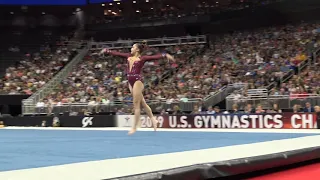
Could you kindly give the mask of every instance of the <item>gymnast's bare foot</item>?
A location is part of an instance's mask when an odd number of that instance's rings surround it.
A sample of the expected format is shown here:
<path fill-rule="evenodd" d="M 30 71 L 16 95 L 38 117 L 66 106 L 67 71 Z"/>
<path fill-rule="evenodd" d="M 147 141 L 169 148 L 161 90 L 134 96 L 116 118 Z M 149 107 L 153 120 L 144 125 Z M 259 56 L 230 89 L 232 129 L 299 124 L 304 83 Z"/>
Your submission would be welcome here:
<path fill-rule="evenodd" d="M 134 134 L 137 130 L 136 128 L 132 128 L 128 133 L 128 135 L 130 135 Z"/>
<path fill-rule="evenodd" d="M 152 120 L 152 122 L 154 130 L 155 132 L 157 129 L 157 127 L 159 123 L 159 121 L 155 119 L 157 118 L 153 117 Z"/>

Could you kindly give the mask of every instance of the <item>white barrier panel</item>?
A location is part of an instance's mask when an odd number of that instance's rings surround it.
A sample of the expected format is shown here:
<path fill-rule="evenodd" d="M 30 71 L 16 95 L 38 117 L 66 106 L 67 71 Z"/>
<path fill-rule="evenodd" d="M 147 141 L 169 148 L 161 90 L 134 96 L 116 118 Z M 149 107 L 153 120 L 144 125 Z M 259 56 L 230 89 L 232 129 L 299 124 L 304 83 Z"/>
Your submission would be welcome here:
<path fill-rule="evenodd" d="M 117 115 L 116 117 L 116 121 L 117 127 L 132 127 L 133 125 L 134 119 L 134 115 Z M 140 123 L 140 127 L 143 128 L 152 128 L 152 123 L 150 119 L 146 115 L 142 115 L 140 118 L 141 122 Z M 161 116 L 155 116 L 159 122 L 159 127 L 162 128 L 164 120 L 165 119 Z"/>
<path fill-rule="evenodd" d="M 319 118 L 316 113 L 265 113 L 263 114 L 230 114 L 208 115 L 175 115 L 155 116 L 159 122 L 159 128 L 231 128 L 254 129 L 313 129 L 317 128 L 317 121 L 319 121 Z M 134 120 L 134 115 L 117 115 L 115 119 L 117 127 L 132 127 Z M 146 116 L 141 116 L 140 128 L 152 128 L 152 123 L 150 119 Z"/>

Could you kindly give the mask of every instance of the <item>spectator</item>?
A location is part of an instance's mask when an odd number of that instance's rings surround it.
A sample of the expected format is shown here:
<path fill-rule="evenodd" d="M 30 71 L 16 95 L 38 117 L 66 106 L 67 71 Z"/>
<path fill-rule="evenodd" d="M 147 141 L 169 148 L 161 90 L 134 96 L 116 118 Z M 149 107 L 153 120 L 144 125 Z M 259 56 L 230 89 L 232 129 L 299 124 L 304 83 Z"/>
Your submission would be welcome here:
<path fill-rule="evenodd" d="M 273 108 L 268 112 L 273 113 L 282 113 L 282 110 L 280 109 L 278 104 L 274 103 L 273 106 Z"/>
<path fill-rule="evenodd" d="M 89 112 L 97 112 L 98 110 L 98 101 L 97 103 L 96 98 L 92 97 L 91 96 L 91 100 L 88 104 L 88 108 Z"/>
<path fill-rule="evenodd" d="M 255 109 L 253 108 L 251 104 L 247 104 L 246 108 L 245 109 L 245 113 L 255 113 Z"/>
<path fill-rule="evenodd" d="M 195 105 L 192 112 L 190 113 L 193 114 L 200 114 L 201 111 L 199 110 L 199 106 Z"/>
<path fill-rule="evenodd" d="M 305 102 L 306 107 L 305 105 L 304 112 L 315 112 L 315 110 L 308 101 L 306 104 Z"/>
<path fill-rule="evenodd" d="M 175 115 L 179 115 L 184 113 L 181 111 L 179 106 L 175 105 L 173 108 L 173 110 L 172 114 Z"/>
<path fill-rule="evenodd" d="M 116 114 L 119 115 L 125 115 L 126 113 L 125 114 L 125 110 L 126 109 L 122 108 L 121 109 L 120 108 Z"/>
<path fill-rule="evenodd" d="M 301 112 L 300 108 L 298 104 L 295 104 L 293 107 L 293 113 L 300 113 Z"/>
<path fill-rule="evenodd" d="M 208 109 L 209 110 L 205 113 L 210 114 L 215 114 L 215 112 L 212 107 L 213 106 L 209 106 Z"/>
<path fill-rule="evenodd" d="M 202 112 L 206 112 L 207 110 L 207 108 L 205 106 L 203 101 L 200 101 L 199 106 L 198 105 L 199 110 L 197 111 Z"/>
<path fill-rule="evenodd" d="M 257 107 L 257 108 L 255 113 L 262 114 L 260 113 L 265 113 L 265 110 L 263 110 L 262 105 L 258 104 Z"/>
<path fill-rule="evenodd" d="M 232 109 L 232 113 L 235 114 L 239 114 L 240 112 L 238 108 L 238 105 L 237 104 L 233 104 Z"/>
<path fill-rule="evenodd" d="M 221 112 L 220 111 L 220 107 L 219 106 L 215 106 L 214 108 L 215 114 L 220 114 Z"/>

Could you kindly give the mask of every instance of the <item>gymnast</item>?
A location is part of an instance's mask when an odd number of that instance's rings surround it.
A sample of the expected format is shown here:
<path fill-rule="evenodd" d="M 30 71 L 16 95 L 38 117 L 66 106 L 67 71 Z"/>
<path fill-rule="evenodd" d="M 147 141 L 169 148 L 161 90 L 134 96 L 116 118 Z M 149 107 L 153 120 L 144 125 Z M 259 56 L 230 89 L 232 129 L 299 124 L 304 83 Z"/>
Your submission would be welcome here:
<path fill-rule="evenodd" d="M 147 45 L 143 43 L 138 43 L 133 45 L 131 49 L 131 53 L 124 53 L 113 51 L 105 48 L 98 54 L 102 54 L 106 53 L 114 56 L 118 56 L 122 57 L 127 58 L 127 67 L 128 65 L 127 73 L 127 77 L 129 84 L 129 88 L 131 93 L 133 97 L 134 115 L 134 125 L 128 133 L 130 135 L 135 133 L 140 122 L 140 116 L 141 112 L 140 105 L 144 108 L 152 123 L 155 132 L 159 123 L 153 115 L 151 108 L 147 105 L 145 100 L 143 96 L 144 85 L 142 82 L 143 78 L 141 74 L 141 71 L 146 61 L 157 60 L 162 58 L 166 58 L 170 61 L 174 61 L 174 57 L 167 53 L 163 53 L 156 55 L 150 56 L 146 56 L 142 55 L 144 51 L 147 47 Z"/>

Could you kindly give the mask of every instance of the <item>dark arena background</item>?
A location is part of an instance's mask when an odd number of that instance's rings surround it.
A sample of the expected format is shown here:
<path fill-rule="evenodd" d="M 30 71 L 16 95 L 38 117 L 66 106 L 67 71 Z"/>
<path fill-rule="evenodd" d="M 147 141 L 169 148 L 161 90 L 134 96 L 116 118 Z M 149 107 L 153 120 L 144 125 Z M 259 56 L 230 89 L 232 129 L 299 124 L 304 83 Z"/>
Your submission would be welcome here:
<path fill-rule="evenodd" d="M 0 76 L 0 159 L 0 180 L 76 180 L 134 179 L 199 180 L 206 179 L 291 180 L 318 180 L 320 175 L 320 133 L 319 129 L 320 111 L 320 1 L 316 0 L 45 0 L 0 0 Z M 144 98 L 159 122 L 159 127 L 155 133 L 151 122 L 142 108 L 141 122 L 138 131 L 129 137 L 127 132 L 133 124 L 134 117 L 133 100 L 127 83 L 127 62 L 122 58 L 105 54 L 101 56 L 96 54 L 104 48 L 128 53 L 133 44 L 147 42 L 148 48 L 145 53 L 151 55 L 166 52 L 175 57 L 175 62 L 169 62 L 165 59 L 146 62 L 143 69 Z"/>

